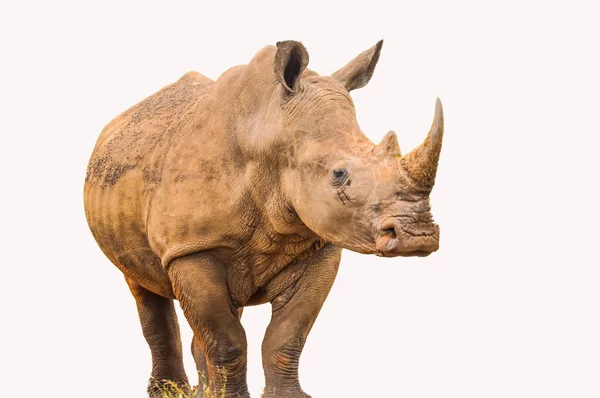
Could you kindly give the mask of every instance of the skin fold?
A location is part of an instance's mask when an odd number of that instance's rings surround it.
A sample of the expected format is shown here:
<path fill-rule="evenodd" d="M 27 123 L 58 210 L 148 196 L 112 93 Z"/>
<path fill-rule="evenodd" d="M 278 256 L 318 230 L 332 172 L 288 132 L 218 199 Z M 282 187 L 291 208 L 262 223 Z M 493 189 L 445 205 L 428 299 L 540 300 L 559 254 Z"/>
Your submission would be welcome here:
<path fill-rule="evenodd" d="M 395 133 L 390 131 L 377 146 L 359 130 L 350 91 L 367 85 L 378 61 L 383 41 L 362 53 L 331 76 L 321 76 L 307 68 L 308 54 L 301 42 L 287 41 L 261 49 L 248 64 L 231 68 L 215 81 L 193 71 L 119 115 L 103 129 L 92 154 L 85 179 L 84 198 L 86 215 L 92 234 L 107 257 L 122 271 L 136 302 L 143 333 L 152 351 L 152 379 L 188 383 L 182 363 L 182 349 L 173 300 L 178 300 L 194 333 L 192 351 L 199 372 L 206 374 L 211 390 L 220 391 L 223 381 L 220 371 L 226 370 L 226 397 L 249 397 L 246 382 L 246 335 L 240 322 L 243 306 L 271 303 L 273 314 L 261 348 L 266 381 L 264 397 L 309 397 L 301 389 L 298 378 L 299 358 L 308 335 L 336 277 L 342 248 L 382 256 L 425 256 L 438 249 L 439 230 L 430 213 L 429 195 L 434 183 L 443 135 L 443 116 L 439 99 L 431 131 L 421 146 L 402 157 Z M 150 397 L 161 397 L 155 385 L 149 388 Z"/>

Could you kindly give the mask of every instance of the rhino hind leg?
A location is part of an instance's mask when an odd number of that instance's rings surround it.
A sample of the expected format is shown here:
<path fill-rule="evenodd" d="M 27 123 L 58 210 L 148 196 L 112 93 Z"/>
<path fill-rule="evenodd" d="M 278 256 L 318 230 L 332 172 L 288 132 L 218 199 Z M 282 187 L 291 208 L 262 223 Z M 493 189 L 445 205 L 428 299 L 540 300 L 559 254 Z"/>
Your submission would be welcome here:
<path fill-rule="evenodd" d="M 151 398 L 158 398 L 163 397 L 162 390 L 166 388 L 165 381 L 169 383 L 175 383 L 182 388 L 188 388 L 188 382 L 183 363 L 182 348 L 178 323 L 173 300 L 158 295 L 149 291 L 130 279 L 126 280 L 135 299 L 143 334 L 150 348 L 152 356 L 152 372 L 148 387 L 148 393 Z"/>
<path fill-rule="evenodd" d="M 224 398 L 249 398 L 246 380 L 247 360 L 247 344 L 245 332 L 239 318 L 240 311 L 232 304 L 227 284 L 225 269 L 222 264 L 205 254 L 199 253 L 173 260 L 168 271 L 175 294 L 192 329 L 196 340 L 194 344 L 196 358 L 200 360 L 205 358 L 208 386 L 214 396 L 221 397 L 224 389 Z M 199 368 L 202 369 L 202 361 Z"/>

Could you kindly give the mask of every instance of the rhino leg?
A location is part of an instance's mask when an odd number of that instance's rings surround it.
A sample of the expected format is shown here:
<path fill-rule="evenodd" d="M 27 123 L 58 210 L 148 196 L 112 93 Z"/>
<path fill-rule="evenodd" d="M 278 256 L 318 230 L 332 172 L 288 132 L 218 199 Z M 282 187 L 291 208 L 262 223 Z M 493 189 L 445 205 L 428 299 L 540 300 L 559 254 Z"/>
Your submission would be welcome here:
<path fill-rule="evenodd" d="M 207 365 L 206 358 L 202 350 L 199 339 L 195 334 L 191 344 L 191 349 L 193 357 L 195 362 L 198 375 L 198 384 L 201 390 L 204 383 L 208 383 L 208 369 Z"/>
<path fill-rule="evenodd" d="M 198 336 L 194 335 L 194 338 L 192 339 L 191 348 L 192 354 L 195 362 L 198 375 L 198 384 L 201 389 L 204 385 L 209 383 L 208 369 L 207 365 L 206 358 L 202 349 Z M 241 319 L 243 308 L 238 308 L 238 318 Z"/>
<path fill-rule="evenodd" d="M 197 340 L 196 345 L 200 347 L 206 359 L 209 387 L 216 396 L 221 397 L 221 390 L 225 389 L 225 398 L 249 398 L 246 381 L 247 342 L 244 330 L 239 319 L 238 312 L 231 301 L 227 285 L 225 269 L 221 264 L 206 254 L 199 253 L 174 260 L 168 271 L 176 296 L 191 327 Z"/>
<path fill-rule="evenodd" d="M 272 304 L 272 318 L 266 332 L 262 347 L 263 366 L 265 373 L 266 383 L 263 398 L 311 398 L 301 389 L 298 376 L 299 359 L 307 337 L 330 290 L 338 270 L 341 250 L 331 245 L 322 249 L 319 253 L 301 265 L 303 270 L 295 283 L 288 287 L 271 300 Z M 276 286 L 273 290 L 280 290 Z"/>
<path fill-rule="evenodd" d="M 149 383 L 148 390 L 150 397 L 162 397 L 160 391 L 163 386 L 163 380 L 169 380 L 186 387 L 188 383 L 183 364 L 181 339 L 173 300 L 157 295 L 142 287 L 130 279 L 126 280 L 135 299 L 142 328 L 143 334 L 150 348 L 152 356 L 152 376 Z"/>

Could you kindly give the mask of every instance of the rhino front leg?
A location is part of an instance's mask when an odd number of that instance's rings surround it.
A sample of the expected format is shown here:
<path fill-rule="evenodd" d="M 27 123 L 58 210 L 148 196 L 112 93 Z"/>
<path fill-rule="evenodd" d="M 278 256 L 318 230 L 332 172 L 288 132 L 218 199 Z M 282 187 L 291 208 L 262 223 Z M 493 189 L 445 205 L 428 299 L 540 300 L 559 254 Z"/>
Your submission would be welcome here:
<path fill-rule="evenodd" d="M 246 381 L 247 343 L 245 333 L 238 316 L 238 311 L 231 302 L 227 286 L 225 269 L 223 265 L 207 254 L 198 253 L 174 260 L 168 271 L 176 296 L 193 331 L 196 340 L 195 349 L 199 347 L 206 360 L 207 376 L 209 387 L 215 396 L 222 397 L 221 392 L 224 388 L 226 398 L 249 398 Z M 197 351 L 196 358 L 203 359 Z"/>
<path fill-rule="evenodd" d="M 191 345 L 192 356 L 193 356 L 198 374 L 198 384 L 201 389 L 204 385 L 209 383 L 208 369 L 206 359 L 198 336 L 194 335 Z M 241 319 L 243 308 L 238 308 L 238 318 Z"/>
<path fill-rule="evenodd" d="M 203 383 L 208 383 L 209 380 L 208 375 L 208 368 L 205 356 L 201 346 L 199 338 L 194 334 L 191 345 L 192 356 L 193 356 L 195 362 L 198 375 L 198 385 L 201 390 L 203 386 Z"/>
<path fill-rule="evenodd" d="M 340 260 L 340 249 L 332 245 L 328 245 L 320 250 L 313 258 L 289 266 L 295 268 L 288 271 L 298 275 L 296 282 L 282 290 L 272 299 L 272 318 L 267 330 L 262 347 L 263 366 L 265 374 L 266 382 L 263 398 L 311 398 L 301 389 L 298 376 L 299 359 L 307 337 L 329 292 L 337 273 Z M 276 278 L 268 290 L 278 291 L 287 278 L 283 276 L 281 282 Z"/>

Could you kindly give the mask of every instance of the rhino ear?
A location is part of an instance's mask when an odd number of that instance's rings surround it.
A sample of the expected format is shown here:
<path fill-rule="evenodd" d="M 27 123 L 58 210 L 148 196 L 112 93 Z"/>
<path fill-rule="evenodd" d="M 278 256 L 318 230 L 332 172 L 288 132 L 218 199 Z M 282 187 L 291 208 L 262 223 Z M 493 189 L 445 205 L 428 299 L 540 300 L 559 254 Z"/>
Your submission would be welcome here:
<path fill-rule="evenodd" d="M 349 91 L 363 87 L 368 83 L 372 76 L 376 65 L 378 61 L 383 43 L 381 39 L 376 45 L 360 54 L 346 65 L 332 75 L 332 77 L 342 82 Z"/>
<path fill-rule="evenodd" d="M 294 41 L 282 41 L 277 43 L 277 52 L 274 61 L 274 71 L 278 80 L 288 92 L 292 93 L 295 92 L 298 87 L 299 79 L 307 65 L 309 60 L 308 54 L 306 49 L 300 42 Z"/>

